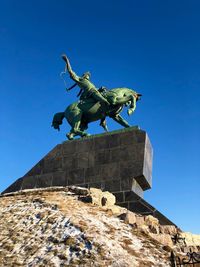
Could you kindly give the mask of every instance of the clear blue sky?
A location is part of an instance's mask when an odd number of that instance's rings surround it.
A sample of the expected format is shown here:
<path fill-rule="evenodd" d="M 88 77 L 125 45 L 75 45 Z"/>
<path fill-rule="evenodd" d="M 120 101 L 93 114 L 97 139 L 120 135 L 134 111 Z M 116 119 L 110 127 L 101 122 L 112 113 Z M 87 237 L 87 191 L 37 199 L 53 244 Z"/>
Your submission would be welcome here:
<path fill-rule="evenodd" d="M 50 150 L 57 144 L 65 140 L 65 133 L 70 130 L 68 124 L 63 124 L 61 132 L 57 132 L 50 127 L 53 114 L 64 109 L 69 103 L 76 100 L 77 88 L 67 94 L 59 74 L 63 70 L 64 64 L 60 57 L 64 51 L 71 60 L 72 66 L 77 73 L 81 74 L 85 71 L 90 70 L 92 74 L 92 80 L 98 87 L 103 85 L 109 88 L 119 87 L 123 86 L 132 88 L 143 94 L 143 99 L 138 104 L 135 114 L 127 120 L 133 125 L 138 125 L 148 133 L 154 150 L 153 179 L 153 188 L 145 193 L 145 199 L 157 208 L 184 230 L 200 234 L 200 188 L 199 184 L 200 172 L 200 135 L 200 23 L 200 2 L 191 0 L 171 1 L 150 0 L 142 1 L 128 0 L 124 1 L 114 0 L 88 1 L 46 0 L 22 1 L 0 0 L 0 160 L 1 164 L 0 173 L 0 192 L 17 179 L 22 176 Z M 89 128 L 89 133 L 96 133 L 102 131 L 94 122 Z M 108 121 L 110 131 L 121 127 L 114 122 Z M 71 81 L 67 77 L 67 84 L 72 85 Z"/>

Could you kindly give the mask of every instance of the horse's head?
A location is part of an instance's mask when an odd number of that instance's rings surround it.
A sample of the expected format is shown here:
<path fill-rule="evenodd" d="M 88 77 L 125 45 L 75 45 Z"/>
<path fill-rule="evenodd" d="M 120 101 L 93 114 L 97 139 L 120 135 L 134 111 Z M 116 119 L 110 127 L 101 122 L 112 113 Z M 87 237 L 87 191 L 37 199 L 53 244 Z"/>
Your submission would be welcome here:
<path fill-rule="evenodd" d="M 142 94 L 136 92 L 132 90 L 130 91 L 132 91 L 131 94 L 132 98 L 131 96 L 131 100 L 126 103 L 126 106 L 129 106 L 128 112 L 127 110 L 128 115 L 131 115 L 134 111 L 136 107 L 136 102 L 141 99 Z"/>

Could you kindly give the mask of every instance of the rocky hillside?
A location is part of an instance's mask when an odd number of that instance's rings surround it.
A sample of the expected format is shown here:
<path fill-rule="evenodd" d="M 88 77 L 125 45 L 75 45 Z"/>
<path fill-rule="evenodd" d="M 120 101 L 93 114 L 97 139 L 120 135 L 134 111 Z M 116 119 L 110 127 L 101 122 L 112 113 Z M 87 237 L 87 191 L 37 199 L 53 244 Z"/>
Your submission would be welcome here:
<path fill-rule="evenodd" d="M 1 195 L 0 200 L 0 266 L 3 267 L 27 266 L 31 267 L 36 266 L 54 266 L 58 267 L 63 266 L 118 266 L 163 267 L 170 266 L 169 256 L 171 248 L 179 250 L 179 247 L 174 247 L 170 237 L 179 230 L 172 226 L 165 227 L 160 226 L 157 220 L 151 216 L 140 216 L 114 205 L 116 199 L 112 194 L 95 189 L 88 190 L 79 188 L 72 187 L 70 188 L 51 188 L 40 190 L 27 190 L 13 194 Z"/>

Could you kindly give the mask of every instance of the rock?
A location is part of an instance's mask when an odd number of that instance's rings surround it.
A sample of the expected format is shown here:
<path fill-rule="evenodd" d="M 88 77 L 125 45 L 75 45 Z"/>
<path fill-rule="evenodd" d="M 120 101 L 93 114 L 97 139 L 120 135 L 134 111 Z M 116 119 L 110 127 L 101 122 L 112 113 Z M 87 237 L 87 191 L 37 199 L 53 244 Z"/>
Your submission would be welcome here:
<path fill-rule="evenodd" d="M 171 238 L 179 230 L 174 226 L 160 226 L 157 220 L 152 216 L 144 216 L 131 212 L 124 208 L 114 205 L 115 201 L 115 197 L 108 192 L 103 192 L 98 189 L 91 189 L 91 190 L 73 187 L 70 192 L 67 188 L 52 190 L 44 190 L 26 191 L 26 194 L 20 193 L 13 196 L 1 196 L 0 201 L 0 266 L 95 266 L 124 266 L 131 267 L 133 266 L 170 267 L 169 256 L 170 249 L 181 252 L 183 252 L 181 244 L 174 246 Z M 196 252 L 194 245 L 199 246 L 199 236 L 188 233 L 181 233 L 186 239 L 188 245 L 184 251 L 188 252 L 190 247 Z M 89 198 L 87 201 L 99 206 L 93 206 L 89 204 L 78 201 L 82 198 Z M 157 226 L 160 228 L 161 234 L 157 233 Z M 119 218 L 125 220 L 120 222 Z"/>
<path fill-rule="evenodd" d="M 178 228 L 176 226 L 172 225 L 160 225 L 160 233 L 165 234 L 176 235 L 178 232 Z"/>
<path fill-rule="evenodd" d="M 163 251 L 164 250 L 168 252 L 171 252 L 172 250 L 170 246 L 166 245 L 164 245 L 163 247 Z"/>
<path fill-rule="evenodd" d="M 107 210 L 110 215 L 112 215 L 116 216 L 120 218 L 121 215 L 126 213 L 127 210 L 126 209 L 116 205 L 112 205 L 114 206 L 105 207 L 107 206 L 103 207 L 103 208 Z"/>
<path fill-rule="evenodd" d="M 73 186 L 69 186 L 68 189 L 69 191 L 77 195 L 81 195 L 84 196 L 89 195 L 89 189 L 81 187 Z"/>
<path fill-rule="evenodd" d="M 85 203 L 92 203 L 92 197 L 89 195 L 85 195 L 87 196 L 79 196 L 78 199 L 79 200 Z"/>
<path fill-rule="evenodd" d="M 200 246 L 200 235 L 196 235 L 189 232 L 183 232 L 185 233 L 181 233 L 181 237 L 185 238 L 185 242 L 187 246 L 192 246 L 192 247 L 196 246 Z"/>
<path fill-rule="evenodd" d="M 127 211 L 127 212 L 120 215 L 119 218 L 123 220 L 124 220 L 125 223 L 133 225 L 136 223 L 136 214 L 130 211 Z"/>
<path fill-rule="evenodd" d="M 165 246 L 173 247 L 173 243 L 170 235 L 168 234 L 159 234 L 149 233 L 149 234 L 153 239 L 157 240 L 157 241 Z"/>
<path fill-rule="evenodd" d="M 101 206 L 101 207 L 105 206 L 106 207 L 110 207 L 114 205 L 116 201 L 116 199 L 114 195 L 106 191 L 107 192 L 103 192 L 99 189 L 94 188 L 90 188 L 90 195 L 92 199 L 92 203 L 95 205 Z"/>
<path fill-rule="evenodd" d="M 150 232 L 157 234 L 159 234 L 160 230 L 159 232 L 159 220 L 151 215 L 147 215 L 149 216 L 145 216 L 144 221 L 145 219 L 145 223 L 149 228 Z"/>
<path fill-rule="evenodd" d="M 144 217 L 141 215 L 137 215 L 136 218 L 136 224 L 139 229 L 140 227 L 140 226 L 144 225 Z"/>
<path fill-rule="evenodd" d="M 149 227 L 146 225 L 141 225 L 139 229 L 141 232 L 147 235 L 149 235 L 150 231 L 149 232 Z"/>

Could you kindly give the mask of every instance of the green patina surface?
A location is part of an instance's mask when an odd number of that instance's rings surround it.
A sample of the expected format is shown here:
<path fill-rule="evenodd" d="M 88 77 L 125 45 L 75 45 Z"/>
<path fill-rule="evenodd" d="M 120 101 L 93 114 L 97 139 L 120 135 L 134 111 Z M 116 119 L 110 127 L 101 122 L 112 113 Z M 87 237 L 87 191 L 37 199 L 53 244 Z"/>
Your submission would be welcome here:
<path fill-rule="evenodd" d="M 63 120 L 65 118 L 70 125 L 72 129 L 66 135 L 69 140 L 73 140 L 75 136 L 86 137 L 93 138 L 93 136 L 89 136 L 86 131 L 89 123 L 100 120 L 100 126 L 102 126 L 105 131 L 109 131 L 108 130 L 106 122 L 106 117 L 109 117 L 118 123 L 122 126 L 126 128 L 130 127 L 129 123 L 123 118 L 120 114 L 124 107 L 128 107 L 127 112 L 129 116 L 135 111 L 136 107 L 136 103 L 140 98 L 141 94 L 139 94 L 132 89 L 124 87 L 108 90 L 104 87 L 97 89 L 94 84 L 90 80 L 90 73 L 88 72 L 82 76 L 78 76 L 72 69 L 69 60 L 66 55 L 62 56 L 66 64 L 65 72 L 68 72 L 70 77 L 75 83 L 74 85 L 67 89 L 67 91 L 71 90 L 76 85 L 81 89 L 79 93 L 80 99 L 78 102 L 73 103 L 68 106 L 64 112 L 55 113 L 52 124 L 54 128 L 59 130 Z M 102 136 L 102 133 L 94 136 Z M 138 127 L 131 127 L 132 129 Z"/>

